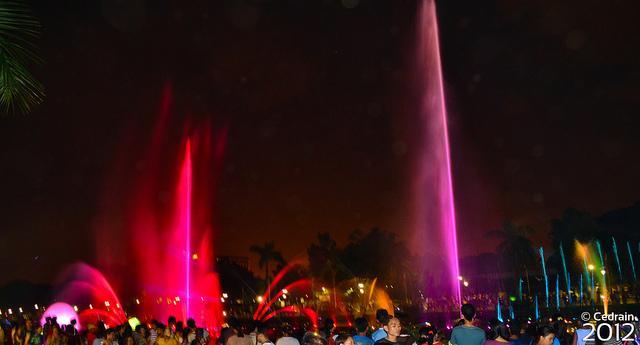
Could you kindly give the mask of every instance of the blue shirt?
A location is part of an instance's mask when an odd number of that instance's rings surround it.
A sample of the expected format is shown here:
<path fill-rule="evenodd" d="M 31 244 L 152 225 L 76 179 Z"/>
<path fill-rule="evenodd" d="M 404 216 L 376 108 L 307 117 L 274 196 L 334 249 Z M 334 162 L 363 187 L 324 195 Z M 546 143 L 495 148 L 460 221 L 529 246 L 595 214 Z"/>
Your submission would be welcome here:
<path fill-rule="evenodd" d="M 477 327 L 473 326 L 466 326 L 462 325 L 454 328 L 451 335 L 450 343 L 454 345 L 483 345 L 486 339 L 485 332 L 481 329 Z"/>
<path fill-rule="evenodd" d="M 355 335 L 353 338 L 355 345 L 373 345 L 373 342 L 371 338 L 365 336 Z"/>
<path fill-rule="evenodd" d="M 387 332 L 382 328 L 380 328 L 376 330 L 371 336 L 373 343 L 377 342 L 378 340 L 383 339 L 387 337 Z"/>

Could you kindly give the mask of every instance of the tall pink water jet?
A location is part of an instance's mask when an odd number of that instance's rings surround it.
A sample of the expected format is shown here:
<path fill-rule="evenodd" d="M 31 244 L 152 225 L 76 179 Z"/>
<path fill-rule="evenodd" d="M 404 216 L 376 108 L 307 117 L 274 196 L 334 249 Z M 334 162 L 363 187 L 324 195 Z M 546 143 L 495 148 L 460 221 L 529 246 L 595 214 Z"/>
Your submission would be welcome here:
<path fill-rule="evenodd" d="M 123 293 L 123 301 L 135 308 L 141 318 L 154 318 L 165 322 L 170 315 L 185 320 L 193 317 L 199 326 L 218 330 L 223 321 L 219 283 L 215 268 L 213 237 L 215 184 L 226 142 L 226 129 L 214 131 L 208 116 L 188 117 L 173 117 L 171 109 L 173 105 L 171 88 L 167 87 L 164 92 L 159 113 L 152 126 L 141 122 L 139 130 L 132 130 L 119 151 L 107 184 L 104 207 L 97 227 L 96 242 L 98 247 L 110 246 L 121 251 L 116 255 L 105 255 L 98 257 L 98 265 Z M 152 128 L 148 136 L 140 135 L 147 128 Z"/>
<path fill-rule="evenodd" d="M 438 293 L 453 296 L 459 304 L 461 299 L 459 276 L 456 218 L 452 177 L 447 114 L 446 110 L 435 3 L 434 0 L 423 0 L 420 5 L 417 21 L 417 39 L 415 73 L 419 90 L 418 121 L 420 136 L 416 151 L 412 190 L 413 196 L 413 234 L 422 254 L 426 252 L 434 259 L 424 263 L 428 272 L 442 277 L 439 286 L 444 290 Z M 432 261 L 440 257 L 445 257 L 444 271 L 436 273 L 441 264 Z"/>

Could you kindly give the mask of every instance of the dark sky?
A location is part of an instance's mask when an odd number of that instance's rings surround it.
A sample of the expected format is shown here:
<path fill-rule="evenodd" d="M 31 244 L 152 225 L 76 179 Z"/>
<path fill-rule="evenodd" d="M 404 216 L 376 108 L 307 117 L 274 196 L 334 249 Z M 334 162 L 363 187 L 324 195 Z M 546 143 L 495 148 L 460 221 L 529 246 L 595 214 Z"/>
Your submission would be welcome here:
<path fill-rule="evenodd" d="M 127 132 L 147 138 L 157 115 L 163 86 L 172 83 L 175 95 L 174 116 L 210 117 L 219 127 L 228 126 L 228 142 L 217 195 L 217 253 L 227 255 L 248 255 L 248 245 L 274 240 L 288 258 L 303 254 L 317 231 L 329 231 L 343 243 L 352 229 L 378 226 L 404 235 L 409 158 L 405 149 L 412 117 L 411 80 L 417 6 L 415 1 L 324 0 L 180 1 L 105 0 L 92 2 L 82 1 L 33 2 L 32 8 L 44 26 L 39 46 L 46 64 L 34 69 L 47 88 L 47 100 L 32 115 L 0 117 L 0 260 L 4 263 L 0 284 L 17 278 L 49 282 L 65 264 L 79 259 L 94 262 L 101 249 L 94 249 L 92 232 L 110 169 Z M 632 1 L 534 1 L 438 1 L 444 74 L 450 115 L 454 178 L 462 255 L 494 249 L 483 233 L 508 218 L 540 229 L 536 241 L 543 241 L 550 220 L 570 206 L 596 213 L 630 205 L 640 198 L 637 127 L 639 122 L 638 4 Z"/>

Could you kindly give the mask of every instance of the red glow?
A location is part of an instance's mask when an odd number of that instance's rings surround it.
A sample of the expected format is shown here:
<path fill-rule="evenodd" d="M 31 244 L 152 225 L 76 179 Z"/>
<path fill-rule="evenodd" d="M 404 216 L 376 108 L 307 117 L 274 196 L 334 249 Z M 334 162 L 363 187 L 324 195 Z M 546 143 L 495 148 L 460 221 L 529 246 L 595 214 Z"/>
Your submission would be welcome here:
<path fill-rule="evenodd" d="M 264 308 L 265 304 L 269 302 L 269 297 L 270 293 L 277 285 L 283 277 L 295 267 L 302 264 L 302 260 L 298 259 L 292 261 L 285 266 L 276 276 L 267 288 L 264 295 L 262 296 L 262 300 L 259 304 L 254 313 L 253 318 L 256 319 L 263 308 Z"/>
<path fill-rule="evenodd" d="M 260 304 L 261 308 L 254 313 L 254 319 L 258 320 L 262 318 L 267 312 L 274 302 L 278 300 L 284 293 L 283 290 L 291 291 L 305 287 L 311 287 L 311 279 L 301 279 L 290 284 L 285 287 L 281 290 L 266 304 L 264 304 L 264 300 Z M 256 318 L 256 313 L 258 314 Z"/>
<path fill-rule="evenodd" d="M 201 326 L 218 331 L 223 320 L 221 307 L 219 282 L 214 267 L 215 258 L 213 217 L 216 173 L 220 165 L 226 142 L 226 129 L 222 130 L 220 135 L 215 134 L 209 118 L 201 122 L 172 116 L 173 99 L 170 84 L 163 91 L 159 112 L 152 127 L 152 134 L 146 138 L 131 138 L 129 145 L 118 154 L 117 165 L 110 179 L 110 192 L 118 197 L 110 196 L 110 206 L 116 205 L 124 210 L 120 226 L 127 237 L 132 237 L 130 248 L 123 250 L 119 259 L 123 262 L 98 260 L 110 277 L 127 276 L 125 285 L 127 300 L 140 299 L 147 302 L 134 305 L 140 317 L 165 320 L 171 315 L 183 320 L 191 317 Z M 108 226 L 102 224 L 96 237 L 99 245 L 122 241 Z M 122 271 L 122 263 L 126 265 L 126 275 Z M 115 212 L 109 209 L 104 212 L 108 215 Z M 182 138 L 177 146 L 175 138 Z M 107 221 L 114 217 L 103 216 Z M 165 303 L 156 303 L 161 298 Z M 168 295 L 172 299 L 165 302 Z M 115 188 L 121 195 L 114 193 Z"/>

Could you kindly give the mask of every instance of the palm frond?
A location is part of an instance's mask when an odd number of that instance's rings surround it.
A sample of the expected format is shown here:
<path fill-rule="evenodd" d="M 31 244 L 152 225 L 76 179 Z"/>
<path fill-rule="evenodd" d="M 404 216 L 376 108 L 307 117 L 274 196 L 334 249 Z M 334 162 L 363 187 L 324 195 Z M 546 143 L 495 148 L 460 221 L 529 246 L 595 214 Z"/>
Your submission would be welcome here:
<path fill-rule="evenodd" d="M 32 40 L 40 35 L 40 24 L 30 13 L 24 4 L 17 2 L 1 2 L 0 7 L 0 108 L 7 113 L 27 113 L 44 100 L 44 87 L 27 68 L 27 64 L 38 64 L 42 62 L 36 51 Z"/>

